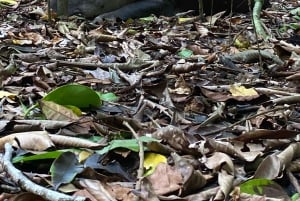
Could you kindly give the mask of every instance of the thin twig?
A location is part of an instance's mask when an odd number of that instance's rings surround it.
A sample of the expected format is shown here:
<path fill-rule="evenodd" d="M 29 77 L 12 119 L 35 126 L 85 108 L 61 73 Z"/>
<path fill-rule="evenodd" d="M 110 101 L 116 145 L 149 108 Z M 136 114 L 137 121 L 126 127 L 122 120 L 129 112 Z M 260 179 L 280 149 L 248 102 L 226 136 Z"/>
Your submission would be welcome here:
<path fill-rule="evenodd" d="M 0 161 L 3 166 L 3 168 L 12 180 L 17 184 L 19 184 L 21 188 L 27 191 L 40 196 L 47 200 L 54 201 L 84 201 L 87 199 L 86 198 L 78 196 L 75 197 L 63 194 L 46 188 L 38 185 L 33 182 L 23 175 L 21 171 L 15 168 L 11 162 L 12 154 L 13 150 L 12 146 L 8 143 L 6 143 L 5 146 L 5 153 L 4 155 L 0 154 Z"/>
<path fill-rule="evenodd" d="M 56 63 L 57 66 L 66 66 L 74 68 L 72 67 L 77 67 L 90 70 L 94 70 L 98 68 L 108 69 L 111 68 L 118 68 L 122 70 L 137 70 L 145 68 L 143 67 L 148 67 L 152 65 L 157 65 L 160 63 L 156 61 L 138 61 L 140 62 L 129 61 L 125 63 L 88 63 L 72 61 L 56 60 L 51 60 L 51 61 Z"/>
<path fill-rule="evenodd" d="M 138 180 L 137 179 L 135 190 L 140 191 L 141 189 L 141 183 L 144 173 L 144 147 L 142 142 L 139 137 L 139 136 L 135 131 L 130 125 L 128 122 L 124 121 L 123 120 L 123 125 L 124 125 L 131 131 L 133 135 L 136 139 L 138 143 L 139 149 L 139 168 L 137 172 L 137 176 Z M 139 199 L 140 198 L 136 199 L 139 200 Z"/>
<path fill-rule="evenodd" d="M 280 106 L 282 107 L 278 107 L 255 114 L 242 119 L 228 126 L 220 128 L 221 129 L 214 130 L 205 134 L 205 136 L 211 135 L 214 134 L 219 133 L 233 127 L 238 125 L 245 121 L 246 121 L 259 116 L 272 112 L 275 112 L 276 111 L 291 108 L 288 106 Z"/>

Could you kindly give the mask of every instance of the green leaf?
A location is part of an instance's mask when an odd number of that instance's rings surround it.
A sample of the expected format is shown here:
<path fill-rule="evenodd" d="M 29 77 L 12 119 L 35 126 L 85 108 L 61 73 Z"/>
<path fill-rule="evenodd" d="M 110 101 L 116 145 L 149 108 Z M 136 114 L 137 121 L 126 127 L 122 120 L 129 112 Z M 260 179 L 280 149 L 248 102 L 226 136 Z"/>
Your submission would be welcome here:
<path fill-rule="evenodd" d="M 291 200 L 294 201 L 298 200 L 300 198 L 300 194 L 298 193 L 296 193 L 292 195 Z"/>
<path fill-rule="evenodd" d="M 156 18 L 153 16 L 149 16 L 147 17 L 139 18 L 140 23 L 141 22 L 146 22 L 144 23 L 149 22 L 154 22 Z"/>
<path fill-rule="evenodd" d="M 296 8 L 291 10 L 290 12 L 292 15 L 296 15 L 300 16 L 300 7 L 298 7 Z"/>
<path fill-rule="evenodd" d="M 178 55 L 182 58 L 188 58 L 192 56 L 193 55 L 193 51 L 190 50 L 185 48 L 186 49 L 182 49 L 179 53 L 178 51 Z"/>
<path fill-rule="evenodd" d="M 97 153 L 101 155 L 110 151 L 111 150 L 118 148 L 125 148 L 131 150 L 138 153 L 139 149 L 138 143 L 136 139 L 129 139 L 127 140 L 112 140 L 109 144 L 109 145 L 98 151 L 96 151 Z M 143 136 L 139 138 L 141 141 L 146 143 L 148 142 L 159 141 L 159 140 L 149 137 Z"/>
<path fill-rule="evenodd" d="M 282 200 L 290 200 L 289 196 L 287 194 L 281 186 L 275 182 L 271 180 L 267 179 L 252 179 L 245 182 L 240 185 L 240 192 L 242 193 L 246 193 L 252 195 L 257 195 L 269 197 L 274 198 L 282 198 Z"/>
<path fill-rule="evenodd" d="M 60 150 L 58 151 L 52 151 L 44 153 L 34 155 L 26 156 L 17 156 L 13 158 L 12 162 L 15 163 L 30 161 L 38 160 L 49 159 L 55 159 L 61 155 L 63 153 L 67 151 L 65 150 Z"/>
<path fill-rule="evenodd" d="M 299 23 L 290 23 L 290 27 L 294 30 L 298 30 L 300 27 Z"/>
<path fill-rule="evenodd" d="M 96 92 L 90 88 L 86 86 L 77 84 L 68 84 L 70 85 L 65 85 L 57 88 L 52 91 L 43 98 L 43 100 L 50 101 L 52 101 L 58 104 L 63 105 L 71 105 L 80 108 L 98 107 L 102 104 L 100 98 Z"/>
<path fill-rule="evenodd" d="M 100 94 L 102 93 L 97 94 L 99 95 L 101 100 L 106 101 L 108 101 L 113 102 L 118 100 L 120 98 L 113 93 L 109 92 L 110 93 Z"/>
<path fill-rule="evenodd" d="M 83 165 L 79 164 L 77 158 L 75 154 L 71 152 L 64 152 L 56 159 L 55 160 L 51 166 L 50 170 L 51 174 L 52 182 L 56 191 L 61 184 L 65 183 L 66 184 L 71 182 L 75 177 L 75 176 L 83 170 Z"/>
<path fill-rule="evenodd" d="M 251 179 L 253 180 L 249 180 L 241 184 L 240 187 L 241 192 L 253 195 L 262 195 L 263 191 L 263 187 L 271 184 L 276 182 L 266 179 Z"/>

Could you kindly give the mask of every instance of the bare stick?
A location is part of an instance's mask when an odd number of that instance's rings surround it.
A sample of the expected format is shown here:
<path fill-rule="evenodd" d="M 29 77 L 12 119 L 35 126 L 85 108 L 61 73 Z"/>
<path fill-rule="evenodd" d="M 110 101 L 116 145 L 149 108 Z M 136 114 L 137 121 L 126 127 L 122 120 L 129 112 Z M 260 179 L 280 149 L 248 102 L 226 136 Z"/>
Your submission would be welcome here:
<path fill-rule="evenodd" d="M 144 173 L 144 148 L 143 143 L 140 139 L 138 135 L 135 131 L 130 125 L 128 122 L 124 121 L 123 120 L 123 125 L 124 125 L 131 131 L 133 135 L 136 139 L 138 143 L 139 147 L 139 168 L 137 172 L 137 176 L 138 180 L 137 179 L 135 190 L 140 191 L 141 189 L 141 183 Z"/>

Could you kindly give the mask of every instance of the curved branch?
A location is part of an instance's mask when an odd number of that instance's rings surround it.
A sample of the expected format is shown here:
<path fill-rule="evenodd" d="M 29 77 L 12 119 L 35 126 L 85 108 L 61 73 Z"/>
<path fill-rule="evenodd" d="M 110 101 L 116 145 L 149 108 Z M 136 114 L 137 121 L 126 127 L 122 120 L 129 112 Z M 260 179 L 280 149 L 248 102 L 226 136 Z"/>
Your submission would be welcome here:
<path fill-rule="evenodd" d="M 13 150 L 12 146 L 8 143 L 6 143 L 5 146 L 5 154 L 0 156 L 0 161 L 3 167 L 3 169 L 11 178 L 15 183 L 19 184 L 21 188 L 27 191 L 40 196 L 47 200 L 54 201 L 84 201 L 87 199 L 83 197 L 75 197 L 63 194 L 56 191 L 51 190 L 36 184 L 30 180 L 24 175 L 23 175 L 21 171 L 15 168 L 11 162 L 12 154 Z"/>
<path fill-rule="evenodd" d="M 268 36 L 267 35 L 263 27 L 262 22 L 260 18 L 261 10 L 262 10 L 263 2 L 265 0 L 255 0 L 255 3 L 253 9 L 253 21 L 254 27 L 257 33 L 257 35 L 261 36 L 263 39 L 267 39 Z"/>

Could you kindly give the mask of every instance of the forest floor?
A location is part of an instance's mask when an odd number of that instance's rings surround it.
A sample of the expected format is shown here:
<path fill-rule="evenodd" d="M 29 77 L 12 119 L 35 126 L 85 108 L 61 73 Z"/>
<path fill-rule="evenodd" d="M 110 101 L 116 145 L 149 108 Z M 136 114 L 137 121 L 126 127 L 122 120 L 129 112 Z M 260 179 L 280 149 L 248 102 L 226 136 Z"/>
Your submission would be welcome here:
<path fill-rule="evenodd" d="M 226 200 L 300 200 L 299 174 L 300 170 L 300 145 L 299 141 L 300 125 L 300 35 L 300 17 L 299 2 L 292 0 L 287 1 L 273 0 L 270 7 L 261 11 L 261 19 L 268 38 L 264 39 L 256 35 L 249 14 L 234 14 L 230 17 L 221 13 L 213 15 L 208 22 L 200 22 L 198 17 L 183 15 L 168 17 L 149 17 L 121 22 L 107 20 L 99 25 L 94 25 L 82 17 L 72 16 L 65 20 L 47 20 L 45 2 L 35 1 L 22 2 L 11 7 L 0 7 L 0 147 L 2 151 L 0 158 L 0 200 L 57 200 L 128 201 L 137 199 L 150 201 L 167 200 L 177 201 Z"/>

